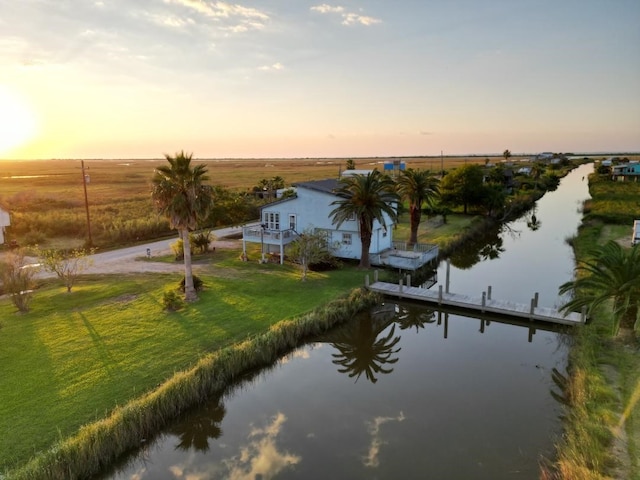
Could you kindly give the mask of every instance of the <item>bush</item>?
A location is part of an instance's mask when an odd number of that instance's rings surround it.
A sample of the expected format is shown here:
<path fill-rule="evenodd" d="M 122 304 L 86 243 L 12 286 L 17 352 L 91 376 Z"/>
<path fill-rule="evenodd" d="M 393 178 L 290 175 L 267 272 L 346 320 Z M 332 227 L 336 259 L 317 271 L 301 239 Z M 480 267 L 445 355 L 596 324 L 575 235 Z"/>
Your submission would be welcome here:
<path fill-rule="evenodd" d="M 206 253 L 209 251 L 209 247 L 211 240 L 212 235 L 210 231 L 205 231 L 197 233 L 192 233 L 190 236 L 190 241 L 192 248 L 193 252 Z"/>
<path fill-rule="evenodd" d="M 162 302 L 164 309 L 170 311 L 174 311 L 178 310 L 184 306 L 184 302 L 176 290 L 168 290 L 164 292 Z"/>
<path fill-rule="evenodd" d="M 202 290 L 204 285 L 202 280 L 197 276 L 193 274 L 193 282 L 196 292 L 198 292 Z M 184 293 L 185 289 L 185 280 L 184 276 L 179 285 L 179 290 Z"/>
<path fill-rule="evenodd" d="M 178 239 L 178 240 L 170 245 L 171 249 L 174 254 L 175 258 L 176 261 L 185 259 L 184 258 L 184 244 L 182 239 Z"/>

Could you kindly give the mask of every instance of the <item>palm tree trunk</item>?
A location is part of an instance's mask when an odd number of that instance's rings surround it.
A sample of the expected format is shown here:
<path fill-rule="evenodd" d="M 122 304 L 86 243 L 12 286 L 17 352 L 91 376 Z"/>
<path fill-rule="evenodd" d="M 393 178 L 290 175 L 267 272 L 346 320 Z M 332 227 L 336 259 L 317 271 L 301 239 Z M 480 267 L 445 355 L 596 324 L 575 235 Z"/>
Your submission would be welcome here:
<path fill-rule="evenodd" d="M 419 225 L 421 218 L 421 212 L 417 205 L 412 204 L 410 207 L 410 235 L 409 244 L 413 245 L 417 243 L 417 238 Z"/>
<path fill-rule="evenodd" d="M 360 227 L 361 243 L 362 247 L 361 258 L 359 266 L 361 268 L 366 269 L 370 268 L 369 250 L 371 243 L 372 231 L 371 233 L 372 228 L 366 228 L 369 226 L 361 222 Z"/>
<path fill-rule="evenodd" d="M 191 258 L 191 248 L 189 238 L 189 233 L 188 229 L 184 228 L 179 230 L 183 241 L 183 244 L 185 273 L 185 301 L 190 302 L 196 301 L 198 298 L 194 287 L 193 278 Z"/>

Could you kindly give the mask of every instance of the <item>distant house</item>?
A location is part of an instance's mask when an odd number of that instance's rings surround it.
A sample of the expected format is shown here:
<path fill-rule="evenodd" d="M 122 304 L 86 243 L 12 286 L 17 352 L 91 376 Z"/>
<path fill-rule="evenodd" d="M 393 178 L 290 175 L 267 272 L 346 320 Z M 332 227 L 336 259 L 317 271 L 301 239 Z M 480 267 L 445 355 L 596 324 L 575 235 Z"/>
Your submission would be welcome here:
<path fill-rule="evenodd" d="M 10 219 L 9 212 L 5 210 L 0 206 L 0 244 L 4 244 L 5 242 L 5 228 L 10 225 Z"/>
<path fill-rule="evenodd" d="M 336 178 L 324 180 L 296 183 L 296 196 L 271 203 L 261 208 L 261 220 L 260 224 L 243 227 L 243 254 L 246 258 L 246 243 L 260 243 L 263 255 L 274 255 L 279 256 L 280 263 L 283 263 L 287 246 L 292 242 L 306 229 L 324 233 L 334 256 L 345 259 L 361 259 L 362 248 L 357 219 L 353 218 L 343 222 L 339 229 L 333 225 L 330 213 L 336 206 L 331 204 L 340 198 L 334 193 L 340 184 Z M 413 270 L 438 257 L 438 247 L 431 245 L 420 245 L 407 250 L 405 243 L 394 242 L 392 238 L 394 223 L 389 216 L 384 214 L 385 226 L 374 220 L 370 250 L 370 264 Z"/>
<path fill-rule="evenodd" d="M 539 154 L 536 157 L 537 160 L 549 160 L 553 158 L 554 156 L 553 152 L 543 152 Z"/>
<path fill-rule="evenodd" d="M 640 177 L 640 163 L 635 162 L 625 163 L 626 164 L 614 165 L 612 168 L 612 177 L 614 180 L 623 181 L 628 180 L 637 181 Z"/>
<path fill-rule="evenodd" d="M 640 220 L 634 220 L 634 221 L 631 244 L 635 245 L 640 243 Z"/>
<path fill-rule="evenodd" d="M 527 166 L 523 167 L 520 167 L 517 171 L 518 174 L 530 176 L 532 168 Z"/>

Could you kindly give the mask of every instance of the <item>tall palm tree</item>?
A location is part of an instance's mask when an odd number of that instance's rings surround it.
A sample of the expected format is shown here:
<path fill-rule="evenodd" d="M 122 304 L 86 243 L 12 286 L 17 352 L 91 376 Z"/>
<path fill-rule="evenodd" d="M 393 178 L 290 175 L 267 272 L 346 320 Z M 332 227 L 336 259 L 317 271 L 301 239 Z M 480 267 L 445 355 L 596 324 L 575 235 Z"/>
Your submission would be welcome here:
<path fill-rule="evenodd" d="M 341 199 L 331 203 L 336 206 L 330 213 L 333 223 L 338 228 L 346 221 L 355 217 L 357 219 L 362 248 L 359 268 L 370 268 L 369 252 L 375 219 L 386 228 L 385 213 L 394 223 L 397 218 L 396 204 L 399 200 L 398 194 L 394 192 L 394 181 L 388 176 L 381 174 L 377 169 L 366 175 L 354 175 L 341 178 L 340 185 L 334 193 Z"/>
<path fill-rule="evenodd" d="M 155 171 L 152 181 L 152 198 L 158 212 L 166 216 L 169 220 L 171 228 L 178 230 L 180 237 L 183 241 L 185 273 L 185 301 L 194 301 L 198 298 L 194 287 L 191 260 L 191 251 L 189 239 L 189 230 L 196 228 L 198 220 L 206 216 L 212 202 L 212 187 L 203 183 L 208 180 L 206 165 L 201 164 L 192 168 L 191 163 L 192 155 L 182 151 L 172 156 L 165 154 L 165 158 L 170 164 L 158 167 Z"/>
<path fill-rule="evenodd" d="M 398 191 L 401 197 L 409 202 L 410 226 L 410 236 L 409 243 L 413 244 L 417 243 L 418 230 L 422 212 L 423 205 L 433 206 L 433 201 L 439 192 L 438 182 L 440 181 L 427 170 L 417 170 L 409 169 L 401 172 L 401 176 L 398 179 Z"/>
<path fill-rule="evenodd" d="M 577 270 L 585 274 L 572 281 L 567 282 L 560 286 L 560 294 L 573 293 L 575 297 L 562 307 L 562 311 L 571 311 L 586 307 L 589 314 L 602 304 L 609 301 L 613 301 L 613 333 L 616 334 L 621 326 L 625 328 L 633 328 L 637 318 L 640 305 L 640 249 L 637 245 L 629 249 L 625 249 L 615 241 L 610 241 L 590 252 L 592 259 L 577 267 Z"/>

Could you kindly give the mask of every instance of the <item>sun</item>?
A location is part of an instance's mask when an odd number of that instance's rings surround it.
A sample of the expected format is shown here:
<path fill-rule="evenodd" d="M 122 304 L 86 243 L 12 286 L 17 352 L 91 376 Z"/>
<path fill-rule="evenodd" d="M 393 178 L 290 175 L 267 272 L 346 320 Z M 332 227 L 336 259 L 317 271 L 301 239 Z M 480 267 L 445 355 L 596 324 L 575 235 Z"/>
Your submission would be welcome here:
<path fill-rule="evenodd" d="M 16 92 L 0 84 L 0 155 L 5 155 L 24 144 L 34 137 L 36 130 L 36 121 L 35 116 L 25 100 Z"/>

